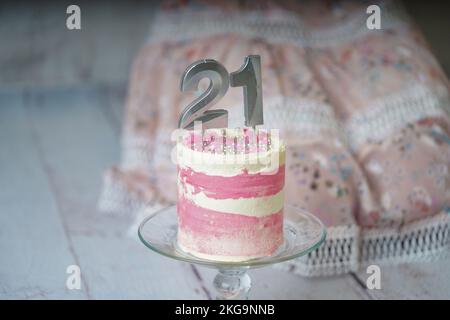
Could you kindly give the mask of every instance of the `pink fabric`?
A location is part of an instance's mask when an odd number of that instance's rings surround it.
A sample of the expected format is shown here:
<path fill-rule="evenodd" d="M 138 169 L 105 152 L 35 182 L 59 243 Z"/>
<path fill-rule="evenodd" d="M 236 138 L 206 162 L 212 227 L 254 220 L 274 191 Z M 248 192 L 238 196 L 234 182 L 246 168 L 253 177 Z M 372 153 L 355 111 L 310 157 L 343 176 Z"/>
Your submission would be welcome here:
<path fill-rule="evenodd" d="M 311 65 L 320 82 L 330 98 L 339 119 L 349 131 L 350 142 L 354 141 L 353 152 L 366 177 L 377 206 L 368 211 L 358 210 L 356 217 L 360 225 L 372 227 L 388 227 L 397 226 L 438 213 L 449 204 L 449 159 L 450 145 L 442 140 L 433 136 L 433 132 L 440 132 L 444 135 L 448 135 L 448 81 L 418 30 L 410 26 L 393 28 L 359 38 L 353 41 L 312 49 L 310 56 Z M 373 128 L 366 126 L 369 121 L 377 122 L 382 134 L 378 136 L 369 132 L 366 138 L 358 142 L 355 138 L 356 132 L 365 133 Z M 409 88 L 418 88 L 433 97 L 443 98 L 442 105 L 426 104 L 429 96 L 422 95 L 412 96 L 416 93 Z M 413 108 L 417 105 L 425 104 L 423 114 Z M 325 21 L 333 13 L 329 13 L 322 16 Z M 391 119 L 381 113 L 392 113 Z M 399 117 L 403 121 L 394 121 L 393 117 Z M 357 117 L 365 121 L 356 122 Z M 380 113 L 373 113 L 378 108 Z"/>
<path fill-rule="evenodd" d="M 360 162 L 377 201 L 380 205 L 380 210 L 367 214 L 359 211 L 358 220 L 361 225 L 370 226 L 396 226 L 430 216 L 443 210 L 449 203 L 449 192 L 450 188 L 449 179 L 450 145 L 441 137 L 433 135 L 433 128 L 429 125 L 420 125 L 416 124 L 405 127 L 387 139 L 379 145 L 373 147 L 360 156 Z"/>
<path fill-rule="evenodd" d="M 316 143 L 307 145 L 291 147 L 288 156 L 286 176 L 286 198 L 289 202 L 315 214 L 326 226 L 351 225 L 356 223 L 356 215 L 360 212 L 367 214 L 376 209 L 369 204 L 372 204 L 370 191 L 363 175 L 351 155 L 345 149 L 325 143 Z"/>
<path fill-rule="evenodd" d="M 399 23 L 380 31 L 350 30 L 342 40 L 331 39 L 316 46 L 307 41 L 307 45 L 283 39 L 276 39 L 225 31 L 221 33 L 178 40 L 151 41 L 142 48 L 133 65 L 127 102 L 123 141 L 145 141 L 137 147 L 130 143 L 132 151 L 125 153 L 123 166 L 110 171 L 111 175 L 126 186 L 127 191 L 144 202 L 156 195 L 165 201 L 176 202 L 176 166 L 169 160 L 171 147 L 170 134 L 176 127 L 179 113 L 193 98 L 193 94 L 181 93 L 179 89 L 180 77 L 186 67 L 195 60 L 206 58 L 218 59 L 230 71 L 238 70 L 247 54 L 261 54 L 265 120 L 269 128 L 280 128 L 288 146 L 286 169 L 286 201 L 302 207 L 318 216 L 328 226 L 359 224 L 365 227 L 399 226 L 421 218 L 436 214 L 448 206 L 450 150 L 448 139 L 449 88 L 447 79 L 418 31 L 409 22 Z M 312 34 L 324 34 L 338 29 L 362 11 L 365 17 L 365 5 L 358 2 L 341 2 L 333 6 L 327 1 L 315 1 L 304 4 L 293 1 L 265 1 L 257 11 L 268 17 L 296 15 L 306 30 Z M 215 108 L 224 108 L 241 117 L 229 119 L 232 126 L 242 126 L 242 88 L 231 88 Z M 218 5 L 229 14 L 240 12 L 253 13 L 253 2 L 228 1 Z M 126 161 L 130 153 L 137 154 L 146 153 L 137 164 Z M 166 6 L 167 11 L 183 9 L 184 5 Z M 211 10 L 210 6 L 201 3 L 201 10 Z M 285 118 L 277 118 L 281 113 L 290 111 Z M 417 95 L 423 91 L 427 96 Z M 427 107 L 431 100 L 433 108 Z M 223 188 L 234 187 L 221 184 Z"/>
<path fill-rule="evenodd" d="M 414 84 L 421 84 L 434 91 L 441 86 L 447 86 L 447 78 L 430 52 L 420 33 L 415 29 L 400 30 L 392 29 L 381 33 L 371 34 L 350 43 L 335 45 L 328 48 L 313 49 L 310 60 L 318 76 L 332 101 L 341 120 L 345 121 L 354 113 L 363 111 L 371 106 L 371 102 L 384 97 L 395 94 Z"/>

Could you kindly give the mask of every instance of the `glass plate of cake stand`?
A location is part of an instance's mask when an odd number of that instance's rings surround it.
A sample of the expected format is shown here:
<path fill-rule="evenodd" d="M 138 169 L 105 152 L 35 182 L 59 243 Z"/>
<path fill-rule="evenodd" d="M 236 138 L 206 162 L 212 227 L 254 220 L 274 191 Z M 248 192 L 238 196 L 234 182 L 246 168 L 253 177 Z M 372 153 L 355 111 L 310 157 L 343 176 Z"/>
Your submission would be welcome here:
<path fill-rule="evenodd" d="M 217 299 L 247 299 L 251 286 L 251 280 L 247 272 L 250 269 L 263 267 L 301 257 L 318 248 L 324 241 L 326 237 L 326 229 L 319 219 L 304 210 L 291 206 L 284 206 L 284 243 L 270 256 L 237 262 L 229 262 L 201 259 L 181 250 L 177 243 L 177 232 L 178 226 L 176 205 L 161 210 L 144 219 L 138 228 L 138 236 L 145 246 L 153 251 L 170 258 L 219 270 L 214 279 L 214 287 L 217 293 Z"/>

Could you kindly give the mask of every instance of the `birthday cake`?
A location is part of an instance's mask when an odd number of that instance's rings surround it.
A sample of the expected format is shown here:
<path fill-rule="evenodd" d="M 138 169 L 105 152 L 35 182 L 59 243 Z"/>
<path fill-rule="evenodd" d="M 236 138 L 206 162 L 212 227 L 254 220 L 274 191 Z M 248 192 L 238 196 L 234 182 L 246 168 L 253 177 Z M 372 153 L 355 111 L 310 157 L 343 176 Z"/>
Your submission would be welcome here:
<path fill-rule="evenodd" d="M 285 168 L 285 145 L 277 136 L 267 130 L 239 129 L 208 129 L 203 131 L 189 130 L 182 130 L 177 142 L 178 182 L 178 201 L 177 205 L 178 219 L 178 246 L 184 251 L 201 258 L 224 261 L 242 261 L 272 255 L 283 242 L 283 215 Z"/>

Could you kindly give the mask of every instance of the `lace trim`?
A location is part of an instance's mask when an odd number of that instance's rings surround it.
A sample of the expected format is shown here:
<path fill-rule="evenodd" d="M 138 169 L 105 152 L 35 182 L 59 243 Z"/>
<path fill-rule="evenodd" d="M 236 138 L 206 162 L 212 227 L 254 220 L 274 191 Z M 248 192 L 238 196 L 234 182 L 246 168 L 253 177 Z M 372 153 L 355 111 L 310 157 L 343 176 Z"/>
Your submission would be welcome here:
<path fill-rule="evenodd" d="M 100 212 L 114 213 L 127 214 L 136 212 L 146 205 L 144 202 L 128 190 L 126 184 L 110 170 L 104 174 L 102 190 L 98 202 L 97 206 Z"/>
<path fill-rule="evenodd" d="M 430 117 L 442 116 L 446 117 L 450 116 L 450 98 L 448 90 L 442 86 L 431 89 L 425 86 L 416 84 L 402 91 L 383 98 L 366 107 L 365 111 L 356 114 L 346 121 L 344 127 L 336 119 L 333 109 L 327 104 L 312 100 L 278 96 L 270 98 L 265 101 L 265 128 L 283 128 L 283 131 L 301 135 L 302 138 L 317 138 L 321 139 L 332 137 L 336 138 L 345 145 L 349 145 L 352 150 L 356 150 L 368 142 L 379 142 L 383 140 L 406 124 Z M 170 140 L 170 132 L 165 132 L 157 137 L 158 142 L 153 154 L 150 149 L 153 144 L 149 141 L 149 137 L 137 135 L 130 131 L 125 131 L 122 140 L 122 157 L 121 168 L 151 170 L 153 163 L 166 162 L 170 157 L 173 146 Z M 229 110 L 230 126 L 242 126 L 244 122 L 241 107 L 234 107 Z"/>
<path fill-rule="evenodd" d="M 327 240 L 320 248 L 301 258 L 278 265 L 277 267 L 304 276 L 324 276 L 337 275 L 352 272 L 356 272 L 361 268 L 371 264 L 385 264 L 392 265 L 409 262 L 430 261 L 450 256 L 450 214 L 444 211 L 436 215 L 408 224 L 399 230 L 394 228 L 378 229 L 361 229 L 355 225 L 328 227 L 327 232 Z M 102 212 L 119 211 L 132 217 L 135 222 L 128 228 L 128 233 L 131 237 L 135 237 L 137 228 L 142 219 L 171 204 L 157 195 L 147 202 L 134 196 L 124 188 L 124 184 L 118 179 L 114 179 L 111 175 L 105 175 L 104 187 L 98 206 Z"/>
<path fill-rule="evenodd" d="M 373 264 L 395 265 L 408 262 L 431 261 L 450 256 L 450 216 L 448 212 L 444 211 L 436 215 L 408 224 L 399 230 L 394 228 L 378 229 L 362 229 L 359 233 L 356 229 L 360 229 L 356 226 L 348 227 L 337 226 L 328 228 L 327 242 L 317 250 L 304 257 L 286 263 L 281 267 L 303 276 L 322 276 L 342 274 L 358 270 L 363 267 Z"/>
<path fill-rule="evenodd" d="M 346 139 L 343 128 L 337 120 L 332 107 L 327 104 L 313 100 L 301 98 L 301 99 L 289 97 L 275 96 L 264 101 L 264 123 L 263 127 L 269 129 L 281 129 L 282 134 L 286 133 L 298 135 L 300 144 L 304 140 L 311 139 L 338 138 L 343 143 Z M 229 109 L 229 127 L 242 127 L 244 123 L 243 112 L 241 107 L 236 106 Z"/>
<path fill-rule="evenodd" d="M 269 129 L 279 128 L 283 128 L 282 131 L 297 134 L 304 139 L 312 138 L 317 139 L 332 138 L 337 139 L 342 143 L 346 143 L 346 137 L 344 131 L 337 120 L 331 106 L 317 101 L 305 99 L 299 99 L 277 96 L 266 100 L 264 105 L 265 111 L 265 127 Z M 162 163 L 166 163 L 170 157 L 174 146 L 170 139 L 170 131 L 160 132 L 155 139 L 154 143 L 150 141 L 148 136 L 137 135 L 131 131 L 125 131 L 122 140 L 122 155 L 121 168 L 125 170 L 134 169 L 140 169 L 146 171 L 152 170 L 153 166 Z M 242 127 L 244 123 L 242 108 L 238 105 L 229 109 L 229 121 L 230 127 Z"/>
<path fill-rule="evenodd" d="M 227 33 L 236 33 L 251 37 L 263 37 L 269 41 L 294 43 L 306 47 L 320 47 L 341 44 L 347 41 L 352 41 L 362 36 L 377 31 L 366 28 L 367 15 L 364 10 L 360 13 L 356 13 L 351 17 L 343 22 L 323 29 L 310 30 L 297 14 L 281 10 L 275 10 L 268 12 L 257 11 L 247 12 L 225 12 L 215 9 L 200 11 L 188 9 L 165 12 L 158 12 L 155 17 L 154 23 L 150 31 L 149 42 L 156 42 L 168 40 L 180 41 Z M 395 4 L 388 2 L 383 7 L 383 13 L 382 30 L 404 27 L 408 25 L 408 18 L 399 10 Z"/>
<path fill-rule="evenodd" d="M 386 229 L 380 233 L 378 230 L 366 230 L 364 233 L 361 250 L 361 262 L 365 264 L 370 264 L 374 263 L 379 264 L 388 263 L 394 260 L 399 263 L 414 261 L 418 258 L 428 260 L 434 258 L 442 253 L 445 253 L 444 249 L 450 249 L 450 216 L 446 211 L 437 215 L 406 226 L 399 231 L 395 229 Z"/>
<path fill-rule="evenodd" d="M 122 147 L 122 151 L 121 168 L 125 169 L 136 169 L 149 170 L 151 162 L 153 157 L 150 151 L 151 149 L 151 143 L 149 143 L 149 136 L 144 136 L 138 135 L 133 132 L 129 131 L 124 131 L 121 143 Z"/>
<path fill-rule="evenodd" d="M 372 264 L 396 264 L 408 262 L 429 261 L 449 256 L 450 250 L 450 211 L 444 211 L 436 215 L 411 223 L 399 229 L 393 228 L 362 229 L 356 225 L 328 227 L 327 232 L 327 239 L 321 247 L 305 256 L 292 261 L 281 264 L 277 267 L 304 276 L 324 276 L 335 275 L 358 271 L 361 267 Z M 126 188 L 124 183 L 116 176 L 106 173 L 104 180 L 103 190 L 98 204 L 99 210 L 105 212 L 118 211 L 124 214 L 131 215 L 134 221 L 128 232 L 131 237 L 135 237 L 137 227 L 144 217 L 152 214 L 166 206 L 173 204 L 167 201 L 158 193 L 151 199 L 145 200 L 136 196 Z"/>
<path fill-rule="evenodd" d="M 167 206 L 174 203 L 169 201 L 155 189 L 150 198 L 145 199 L 141 196 L 131 190 L 130 189 L 122 177 L 112 170 L 108 170 L 104 175 L 103 180 L 103 186 L 97 205 L 99 211 L 107 213 L 114 213 L 135 216 L 142 210 L 146 210 L 148 213 L 148 209 L 153 207 L 158 208 Z M 127 175 L 126 172 L 121 175 Z"/>
<path fill-rule="evenodd" d="M 277 267 L 302 275 L 313 276 L 325 276 L 348 273 L 357 270 L 359 257 L 358 242 L 360 230 L 358 226 L 354 225 L 340 226 L 327 228 L 327 238 L 324 244 L 316 250 L 298 259 L 281 264 Z"/>
<path fill-rule="evenodd" d="M 403 127 L 408 123 L 416 122 L 422 119 L 439 116 L 444 117 L 449 116 L 450 112 L 450 99 L 448 90 L 442 86 L 436 86 L 433 90 L 428 87 L 423 85 L 415 84 L 400 92 L 382 98 L 366 107 L 364 111 L 353 115 L 350 119 L 345 122 L 346 134 L 349 139 L 349 143 L 352 150 L 356 150 L 368 142 L 381 142 L 395 131 Z"/>

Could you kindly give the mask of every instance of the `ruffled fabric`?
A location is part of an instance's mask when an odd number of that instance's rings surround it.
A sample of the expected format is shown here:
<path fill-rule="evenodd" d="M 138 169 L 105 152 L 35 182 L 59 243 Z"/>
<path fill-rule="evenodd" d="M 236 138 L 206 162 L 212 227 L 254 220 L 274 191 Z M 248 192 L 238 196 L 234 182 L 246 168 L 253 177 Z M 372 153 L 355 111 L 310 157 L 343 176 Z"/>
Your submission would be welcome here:
<path fill-rule="evenodd" d="M 179 88 L 180 77 L 186 66 L 198 59 L 211 58 L 220 61 L 230 72 L 238 69 L 248 54 L 261 55 L 265 128 L 279 129 L 288 146 L 286 169 L 286 202 L 305 209 L 319 217 L 328 228 L 327 242 L 321 247 L 307 256 L 282 265 L 304 275 L 328 275 L 355 271 L 365 263 L 392 263 L 433 259 L 447 253 L 450 246 L 449 183 L 450 146 L 448 133 L 450 101 L 448 81 L 419 33 L 411 24 L 408 17 L 392 2 L 379 3 L 383 11 L 382 30 L 366 29 L 366 4 L 362 2 L 294 1 L 261 1 L 256 9 L 255 2 L 227 1 L 207 5 L 201 1 L 164 3 L 156 18 L 149 40 L 139 52 L 132 69 L 122 139 L 122 162 L 105 173 L 104 187 L 99 203 L 100 209 L 135 216 L 136 220 L 176 201 L 176 166 L 171 160 L 174 144 L 170 139 L 181 111 L 194 98 L 194 94 L 180 93 Z M 229 110 L 229 127 L 243 127 L 242 88 L 231 88 L 215 107 Z M 201 91 L 208 84 L 201 83 Z"/>

